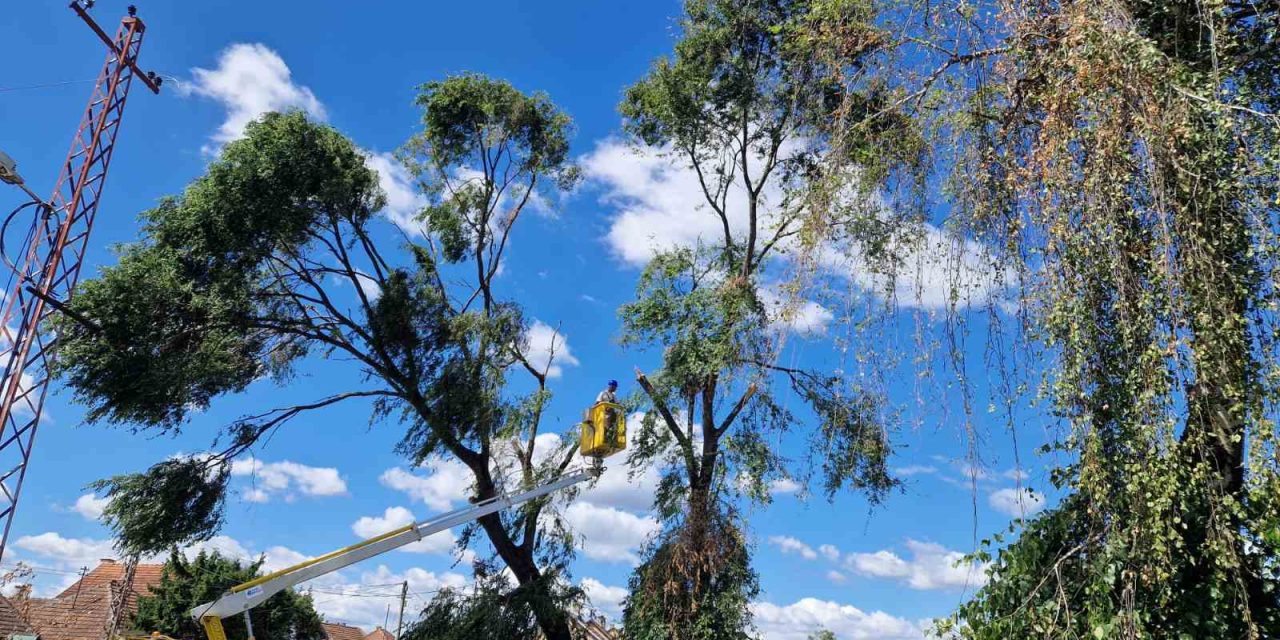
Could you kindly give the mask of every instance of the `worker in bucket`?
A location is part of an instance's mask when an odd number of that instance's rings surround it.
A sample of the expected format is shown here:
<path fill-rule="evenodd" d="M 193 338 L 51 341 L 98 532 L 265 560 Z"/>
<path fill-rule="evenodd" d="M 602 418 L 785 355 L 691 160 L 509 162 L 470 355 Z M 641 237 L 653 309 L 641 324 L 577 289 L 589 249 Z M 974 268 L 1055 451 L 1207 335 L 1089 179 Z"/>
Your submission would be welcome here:
<path fill-rule="evenodd" d="M 620 419 L 620 413 L 615 407 L 610 407 L 606 410 L 605 421 L 605 437 L 607 442 L 612 442 L 616 436 L 618 423 Z M 617 404 L 618 400 L 617 395 L 618 381 L 612 379 L 608 381 L 606 389 L 599 393 L 596 400 L 596 404 L 603 403 Z"/>
<path fill-rule="evenodd" d="M 596 403 L 606 402 L 616 404 L 618 400 L 616 392 L 618 385 L 617 380 L 609 380 L 606 389 L 599 393 L 596 399 Z"/>

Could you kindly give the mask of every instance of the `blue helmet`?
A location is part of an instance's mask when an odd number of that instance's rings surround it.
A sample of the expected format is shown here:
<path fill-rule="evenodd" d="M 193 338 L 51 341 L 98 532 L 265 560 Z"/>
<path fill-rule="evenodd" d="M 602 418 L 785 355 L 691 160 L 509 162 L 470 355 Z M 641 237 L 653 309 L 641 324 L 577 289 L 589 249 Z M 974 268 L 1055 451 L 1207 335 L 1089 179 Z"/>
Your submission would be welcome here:
<path fill-rule="evenodd" d="M 611 387 L 616 387 L 619 385 L 618 384 L 617 380 L 612 380 L 612 379 L 608 381 L 607 385 Z"/>

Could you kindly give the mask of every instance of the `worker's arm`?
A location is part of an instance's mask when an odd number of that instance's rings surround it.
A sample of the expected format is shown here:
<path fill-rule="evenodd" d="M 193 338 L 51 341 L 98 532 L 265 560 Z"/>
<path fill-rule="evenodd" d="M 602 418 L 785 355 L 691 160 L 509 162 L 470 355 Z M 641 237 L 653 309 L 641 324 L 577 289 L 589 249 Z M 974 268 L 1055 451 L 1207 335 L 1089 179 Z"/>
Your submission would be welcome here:
<path fill-rule="evenodd" d="M 429 520 L 404 527 L 236 586 L 216 601 L 197 606 L 191 611 L 192 617 L 208 626 L 215 620 L 228 617 L 250 609 L 283 590 L 358 562 L 417 541 L 434 534 L 590 479 L 597 472 L 584 469 L 565 474 L 546 484 L 512 496 L 499 496 L 441 515 Z"/>

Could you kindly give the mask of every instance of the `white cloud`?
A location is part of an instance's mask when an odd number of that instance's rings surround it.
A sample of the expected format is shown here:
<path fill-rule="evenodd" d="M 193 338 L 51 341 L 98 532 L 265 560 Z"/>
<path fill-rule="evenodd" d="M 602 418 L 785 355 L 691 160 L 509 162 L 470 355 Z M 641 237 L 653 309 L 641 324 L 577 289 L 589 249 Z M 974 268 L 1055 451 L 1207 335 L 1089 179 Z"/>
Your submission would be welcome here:
<path fill-rule="evenodd" d="M 795 494 L 802 489 L 802 485 L 790 478 L 782 478 L 771 481 L 769 487 L 769 492 L 773 495 Z"/>
<path fill-rule="evenodd" d="M 294 83 L 289 68 L 276 52 L 261 43 L 236 43 L 223 50 L 215 69 L 192 68 L 192 82 L 179 84 L 179 91 L 212 99 L 222 104 L 227 110 L 226 118 L 213 137 L 216 144 L 221 145 L 243 136 L 245 127 L 250 121 L 266 112 L 297 108 L 322 121 L 326 117 L 324 108 L 309 88 Z"/>
<path fill-rule="evenodd" d="M 289 461 L 265 463 L 255 458 L 235 460 L 232 464 L 231 472 L 232 476 L 246 476 L 252 478 L 253 486 L 245 498 L 251 502 L 265 502 L 273 495 L 282 495 L 289 500 L 295 491 L 307 496 L 320 497 L 343 495 L 347 493 L 347 486 L 336 468 L 314 467 Z"/>
<path fill-rule="evenodd" d="M 419 236 L 423 234 L 423 227 L 416 219 L 417 214 L 427 205 L 427 199 L 416 189 L 413 178 L 403 164 L 390 153 L 366 151 L 366 166 L 378 173 L 380 186 L 386 194 L 386 206 L 383 212 L 394 223 L 411 236 Z"/>
<path fill-rule="evenodd" d="M 682 166 L 660 151 L 647 148 L 634 148 L 622 139 L 608 139 L 598 143 L 595 149 L 581 159 L 585 177 L 604 187 L 604 200 L 618 210 L 605 239 L 616 256 L 633 266 L 642 266 L 656 253 L 670 248 L 695 246 L 700 240 L 713 238 L 722 233 L 719 218 L 707 207 L 695 172 Z M 734 189 L 731 194 L 729 208 L 736 214 L 745 210 L 741 189 Z M 731 219 L 732 227 L 740 229 L 745 223 L 745 213 Z"/>
<path fill-rule="evenodd" d="M 592 578 L 584 578 L 581 582 L 581 587 L 585 592 L 592 606 L 611 619 L 616 620 L 621 618 L 623 600 L 628 596 L 628 591 L 625 587 L 608 586 Z"/>
<path fill-rule="evenodd" d="M 1015 467 L 1007 470 L 1001 474 L 1005 478 L 1016 481 L 1026 481 L 1030 475 L 1021 469 Z"/>
<path fill-rule="evenodd" d="M 605 239 L 614 255 L 632 266 L 642 266 L 658 251 L 718 241 L 723 234 L 721 219 L 707 205 L 695 170 L 685 167 L 681 159 L 652 148 L 637 148 L 625 141 L 614 138 L 601 141 L 581 159 L 585 177 L 603 189 L 602 200 L 616 211 Z M 886 276 L 877 274 L 858 247 L 825 247 L 819 254 L 818 262 L 826 273 L 843 277 L 862 289 L 881 295 L 892 295 L 901 306 L 929 309 L 945 309 L 954 293 L 963 307 L 970 301 L 979 303 L 1006 287 L 980 243 L 960 239 L 932 224 L 923 224 L 917 238 L 899 240 L 893 247 L 901 259 L 890 289 Z M 790 322 L 796 330 L 820 333 L 833 318 L 831 312 L 812 302 L 803 302 Z M 730 189 L 727 207 L 731 229 L 740 238 L 747 224 L 744 191 L 737 185 Z M 772 225 L 783 193 L 775 180 L 764 187 L 762 228 Z M 783 155 L 802 145 L 796 141 Z"/>
<path fill-rule="evenodd" d="M 66 538 L 55 532 L 47 532 L 32 536 L 21 536 L 13 544 L 18 548 L 44 558 L 46 562 L 51 562 L 59 568 L 76 569 L 83 567 L 94 568 L 101 559 L 116 557 L 116 552 L 111 541 L 88 538 Z"/>
<path fill-rule="evenodd" d="M 824 335 L 834 318 L 834 313 L 816 302 L 798 299 L 779 292 L 771 287 L 761 287 L 758 293 L 774 327 L 784 329 L 803 337 L 814 337 Z"/>
<path fill-rule="evenodd" d="M 554 379 L 562 376 L 564 367 L 580 365 L 579 360 L 574 357 L 565 337 L 555 329 L 540 321 L 536 321 L 525 333 L 524 354 L 532 366 L 539 371 L 545 371 L 547 376 Z"/>
<path fill-rule="evenodd" d="M 565 509 L 565 520 L 578 534 L 576 542 L 587 557 L 605 562 L 638 563 L 636 551 L 650 536 L 658 532 L 661 526 L 657 520 L 648 516 L 643 517 L 613 508 L 600 507 L 584 502 L 575 502 Z"/>
<path fill-rule="evenodd" d="M 254 558 L 248 549 L 238 541 L 226 535 L 216 535 L 208 540 L 195 543 L 183 549 L 183 554 L 188 558 L 193 558 L 201 552 L 216 553 L 224 557 L 244 561 L 248 561 Z"/>
<path fill-rule="evenodd" d="M 110 503 L 110 498 L 104 497 L 100 498 L 93 494 L 86 494 L 78 497 L 72 509 L 88 520 L 96 521 L 100 519 L 105 509 Z"/>
<path fill-rule="evenodd" d="M 839 571 L 831 570 L 827 572 L 826 576 L 828 580 L 836 584 L 842 584 L 847 581 L 847 577 Z"/>
<path fill-rule="evenodd" d="M 652 508 L 654 497 L 660 478 L 656 466 L 648 466 L 633 478 L 629 475 L 629 466 L 619 460 L 619 463 L 606 467 L 604 472 L 595 484 L 581 493 L 577 500 L 603 507 L 610 507 L 635 512 L 647 512 Z M 628 429 L 632 427 L 630 419 Z"/>
<path fill-rule="evenodd" d="M 916 623 L 878 611 L 869 613 L 850 605 L 810 598 L 804 598 L 790 605 L 781 606 L 766 602 L 758 602 L 751 605 L 755 623 L 765 640 L 804 640 L 819 630 L 829 630 L 843 640 L 918 640 L 925 637 L 925 631 Z"/>
<path fill-rule="evenodd" d="M 823 544 L 818 549 L 819 553 L 821 553 L 823 557 L 832 562 L 839 561 L 841 554 L 840 550 L 833 545 L 827 544 Z"/>
<path fill-rule="evenodd" d="M 908 540 L 905 545 L 913 557 L 909 562 L 890 550 L 882 550 L 871 553 L 851 553 L 845 559 L 845 567 L 864 576 L 893 579 L 904 583 L 913 589 L 922 590 L 976 588 L 986 583 L 985 564 L 964 562 L 964 553 L 947 549 L 935 543 Z"/>
<path fill-rule="evenodd" d="M 352 526 L 353 533 L 362 538 L 370 538 L 413 523 L 417 520 L 409 509 L 402 507 L 388 507 L 381 517 L 367 516 L 359 518 Z M 451 531 L 443 531 L 400 548 L 400 551 L 415 553 L 451 554 L 455 546 L 457 539 Z"/>
<path fill-rule="evenodd" d="M 1045 506 L 1045 500 L 1044 496 L 1030 489 L 1019 490 L 1011 488 L 1006 488 L 992 492 L 989 497 L 989 503 L 992 508 L 1002 513 L 1015 517 L 1025 517 L 1041 511 Z"/>
<path fill-rule="evenodd" d="M 920 475 L 933 475 L 938 473 L 938 468 L 934 466 L 924 465 L 911 465 L 893 469 L 894 474 L 905 477 Z"/>
<path fill-rule="evenodd" d="M 465 501 L 470 494 L 473 480 L 470 470 L 460 461 L 433 457 L 422 464 L 422 468 L 430 472 L 428 476 L 421 476 L 398 467 L 389 469 L 380 476 L 380 482 L 386 487 L 404 492 L 414 499 L 422 501 L 427 507 L 434 511 L 449 511 L 455 502 Z"/>
<path fill-rule="evenodd" d="M 779 548 L 784 554 L 793 553 L 798 555 L 807 560 L 814 560 L 819 556 L 812 548 L 795 538 L 787 536 L 775 536 L 768 538 L 769 543 Z"/>
<path fill-rule="evenodd" d="M 383 625 L 389 605 L 393 616 L 400 603 L 400 582 L 408 581 L 410 598 L 406 613 L 406 626 L 411 619 L 410 607 L 416 612 L 434 592 L 446 587 L 460 590 L 469 584 L 464 576 L 453 572 L 436 573 L 415 567 L 396 573 L 384 565 L 379 565 L 375 570 L 362 572 L 357 579 L 352 580 L 340 574 L 331 574 L 332 580 L 314 581 L 303 586 L 302 591 L 311 590 L 316 608 L 329 620 L 337 620 L 369 629 Z"/>

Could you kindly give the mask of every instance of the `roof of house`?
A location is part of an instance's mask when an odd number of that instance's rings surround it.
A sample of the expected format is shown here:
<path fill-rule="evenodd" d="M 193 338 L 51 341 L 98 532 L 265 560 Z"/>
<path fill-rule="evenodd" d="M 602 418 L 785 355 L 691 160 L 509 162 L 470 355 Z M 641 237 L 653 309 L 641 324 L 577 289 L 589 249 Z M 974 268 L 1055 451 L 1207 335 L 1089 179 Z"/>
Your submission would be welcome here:
<path fill-rule="evenodd" d="M 364 636 L 363 640 L 395 640 L 395 636 L 380 626 L 378 626 L 370 633 Z"/>
<path fill-rule="evenodd" d="M 350 625 L 338 623 L 323 622 L 322 627 L 328 640 L 363 640 L 365 637 L 365 632 L 360 628 Z"/>
<path fill-rule="evenodd" d="M 125 566 L 112 560 L 104 560 L 96 568 L 52 598 L 34 598 L 11 601 L 11 606 L 43 640 L 101 640 L 111 608 L 113 587 L 123 580 Z M 159 582 L 163 571 L 163 565 L 139 564 L 135 571 L 133 584 L 126 601 L 129 613 L 137 612 L 137 595 L 149 593 L 152 586 Z M 0 608 L 0 625 L 4 611 Z"/>
<path fill-rule="evenodd" d="M 0 596 L 0 637 L 7 638 L 14 634 L 31 635 L 33 630 L 23 617 L 12 601 L 8 598 Z"/>
<path fill-rule="evenodd" d="M 603 620 L 591 619 L 583 619 L 571 616 L 569 621 L 576 639 L 583 640 L 615 640 L 621 636 L 617 630 L 609 628 Z"/>

